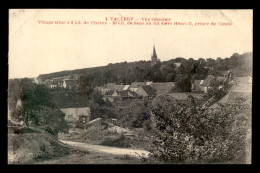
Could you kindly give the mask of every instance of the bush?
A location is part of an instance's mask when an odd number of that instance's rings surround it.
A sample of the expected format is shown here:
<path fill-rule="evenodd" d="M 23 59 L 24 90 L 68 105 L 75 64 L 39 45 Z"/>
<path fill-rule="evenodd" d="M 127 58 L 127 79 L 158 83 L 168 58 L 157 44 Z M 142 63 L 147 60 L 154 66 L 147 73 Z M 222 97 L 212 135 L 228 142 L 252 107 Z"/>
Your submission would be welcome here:
<path fill-rule="evenodd" d="M 249 118 L 251 114 L 249 106 L 243 104 L 243 100 L 237 100 L 237 103 L 233 105 L 228 105 L 222 106 L 216 110 L 204 109 L 197 107 L 195 109 L 187 107 L 182 107 L 178 105 L 173 105 L 171 101 L 167 101 L 165 98 L 161 98 L 160 102 L 154 103 L 154 107 L 152 110 L 156 120 L 156 135 L 154 136 L 150 159 L 156 161 L 167 163 L 217 163 L 242 162 L 245 157 L 245 142 L 246 132 L 249 127 Z"/>

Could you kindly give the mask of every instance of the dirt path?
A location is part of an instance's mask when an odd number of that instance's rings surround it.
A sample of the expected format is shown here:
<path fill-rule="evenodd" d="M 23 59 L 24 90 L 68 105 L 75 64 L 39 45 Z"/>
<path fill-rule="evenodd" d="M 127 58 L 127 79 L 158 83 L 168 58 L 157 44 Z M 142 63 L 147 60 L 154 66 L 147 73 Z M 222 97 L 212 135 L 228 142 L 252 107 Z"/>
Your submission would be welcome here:
<path fill-rule="evenodd" d="M 127 154 L 127 155 L 136 157 L 140 155 L 142 155 L 147 158 L 150 152 L 149 152 L 145 150 L 133 149 L 129 149 L 113 147 L 98 145 L 87 144 L 87 143 L 76 142 L 61 140 L 60 141 L 68 145 L 75 147 L 86 149 L 89 151 L 101 152 L 113 154 L 119 155 L 123 155 Z"/>

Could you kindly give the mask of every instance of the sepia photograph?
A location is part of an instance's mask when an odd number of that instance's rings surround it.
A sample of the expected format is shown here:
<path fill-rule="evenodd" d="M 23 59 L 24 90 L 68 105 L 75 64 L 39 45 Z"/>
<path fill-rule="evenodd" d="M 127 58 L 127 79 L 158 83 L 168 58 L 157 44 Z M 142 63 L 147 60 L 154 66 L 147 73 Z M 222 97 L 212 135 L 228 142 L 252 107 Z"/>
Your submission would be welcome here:
<path fill-rule="evenodd" d="M 253 61 L 253 9 L 98 9 L 9 9 L 8 54 L 8 120 L 7 124 L 8 134 L 8 165 L 84 164 L 82 165 L 98 164 L 252 164 L 252 105 Z"/>

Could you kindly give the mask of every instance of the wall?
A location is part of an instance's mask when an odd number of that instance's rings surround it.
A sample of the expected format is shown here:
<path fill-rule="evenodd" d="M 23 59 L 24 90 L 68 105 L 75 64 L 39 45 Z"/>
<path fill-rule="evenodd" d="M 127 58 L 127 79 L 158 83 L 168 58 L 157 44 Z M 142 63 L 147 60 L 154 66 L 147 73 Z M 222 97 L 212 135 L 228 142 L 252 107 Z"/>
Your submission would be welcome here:
<path fill-rule="evenodd" d="M 84 115 L 89 116 L 89 120 L 91 118 L 91 114 L 90 109 L 89 107 L 80 107 L 76 108 L 63 108 L 60 110 L 66 114 L 65 116 L 65 120 L 68 121 L 78 121 L 79 119 L 79 115 Z"/>
<path fill-rule="evenodd" d="M 85 127 L 88 128 L 92 126 L 94 126 L 98 128 L 101 128 L 102 126 L 101 127 L 102 123 L 102 119 L 101 118 L 97 118 L 93 120 L 88 123 L 87 123 Z"/>

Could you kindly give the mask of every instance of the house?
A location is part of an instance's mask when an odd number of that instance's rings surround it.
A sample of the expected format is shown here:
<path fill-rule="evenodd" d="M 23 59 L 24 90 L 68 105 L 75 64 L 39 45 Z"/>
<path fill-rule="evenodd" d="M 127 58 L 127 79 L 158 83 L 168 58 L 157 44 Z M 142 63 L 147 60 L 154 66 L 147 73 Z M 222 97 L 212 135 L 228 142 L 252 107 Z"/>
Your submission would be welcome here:
<path fill-rule="evenodd" d="M 145 86 L 146 84 L 146 82 L 134 82 L 130 85 L 129 90 L 132 91 L 136 92 L 137 89 L 141 86 Z"/>
<path fill-rule="evenodd" d="M 130 86 L 131 85 L 124 85 L 120 84 L 122 85 L 117 85 L 114 83 L 109 83 L 104 86 L 102 87 L 95 87 L 95 90 L 97 90 L 101 92 L 101 94 L 106 95 L 111 95 L 115 92 L 113 91 L 117 91 L 128 90 Z"/>
<path fill-rule="evenodd" d="M 156 92 L 155 91 L 152 87 L 148 85 L 149 86 L 142 85 L 144 86 L 139 86 L 135 92 L 138 96 L 147 97 L 148 99 L 152 97 L 156 96 Z"/>
<path fill-rule="evenodd" d="M 115 90 L 113 94 L 111 95 L 114 97 L 118 97 L 123 100 L 129 98 L 136 98 L 138 96 L 135 92 L 128 90 Z"/>
<path fill-rule="evenodd" d="M 168 93 L 172 90 L 172 88 L 176 87 L 175 86 L 173 82 L 166 82 L 164 83 L 152 83 L 148 86 L 151 86 L 155 91 L 157 95 L 160 95 Z"/>
<path fill-rule="evenodd" d="M 76 89 L 77 85 L 77 80 L 71 79 L 64 79 L 62 85 L 63 88 Z"/>
<path fill-rule="evenodd" d="M 61 108 L 60 110 L 65 113 L 65 120 L 69 122 L 75 122 L 79 121 L 80 122 L 85 123 L 89 122 L 91 118 L 91 114 L 90 109 L 89 107 L 77 107 L 75 108 Z"/>
<path fill-rule="evenodd" d="M 105 95 L 106 94 L 109 92 L 112 94 L 114 90 L 114 86 L 116 85 L 115 82 L 113 83 L 107 83 L 106 85 L 99 87 L 95 87 L 95 90 L 97 90 L 101 92 L 101 94 Z"/>
<path fill-rule="evenodd" d="M 114 85 L 113 89 L 116 90 L 120 90 L 120 91 L 124 90 L 128 90 L 130 86 L 131 85 L 124 85 L 120 84 L 122 85 Z"/>
<path fill-rule="evenodd" d="M 60 86 L 57 84 L 52 84 L 48 86 L 51 88 L 55 88 Z"/>

